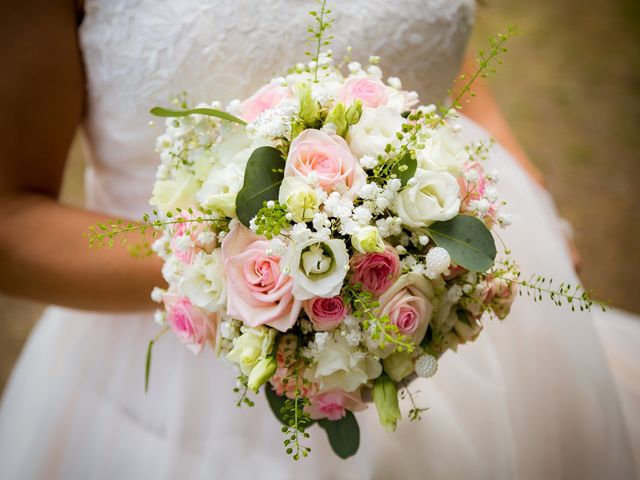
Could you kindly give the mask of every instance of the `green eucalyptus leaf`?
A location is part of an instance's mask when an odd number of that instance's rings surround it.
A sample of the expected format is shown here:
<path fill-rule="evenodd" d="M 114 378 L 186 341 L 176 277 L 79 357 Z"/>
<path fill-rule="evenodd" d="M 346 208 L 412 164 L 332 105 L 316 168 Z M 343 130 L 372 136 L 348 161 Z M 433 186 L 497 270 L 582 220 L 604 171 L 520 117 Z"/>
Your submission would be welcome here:
<path fill-rule="evenodd" d="M 247 163 L 245 171 L 243 187 L 238 193 L 236 199 L 236 212 L 239 219 L 245 226 L 249 227 L 251 219 L 256 215 L 266 201 L 278 199 L 279 190 L 284 174 L 285 161 L 281 153 L 277 148 L 269 146 L 262 146 L 253 151 Z"/>
<path fill-rule="evenodd" d="M 459 215 L 450 220 L 434 223 L 426 229 L 436 245 L 447 250 L 452 260 L 461 267 L 477 272 L 485 272 L 492 267 L 496 256 L 496 248 L 494 238 L 483 222 L 474 217 L 466 215 Z"/>
<path fill-rule="evenodd" d="M 356 418 L 352 412 L 347 411 L 345 417 L 336 421 L 332 421 L 325 419 L 319 420 L 318 425 L 326 431 L 331 446 L 333 450 L 340 458 L 345 459 L 356 454 L 358 450 L 360 442 L 360 430 Z"/>
<path fill-rule="evenodd" d="M 391 170 L 391 173 L 396 175 L 397 178 L 400 179 L 402 187 L 406 186 L 409 180 L 414 177 L 417 167 L 417 161 L 411 153 L 407 151 L 395 164 Z"/>
<path fill-rule="evenodd" d="M 198 108 L 186 110 L 173 110 L 160 107 L 155 107 L 150 110 L 151 115 L 162 117 L 182 117 L 197 114 L 211 116 L 215 117 L 242 125 L 248 124 L 243 120 L 224 111 L 210 108 Z"/>

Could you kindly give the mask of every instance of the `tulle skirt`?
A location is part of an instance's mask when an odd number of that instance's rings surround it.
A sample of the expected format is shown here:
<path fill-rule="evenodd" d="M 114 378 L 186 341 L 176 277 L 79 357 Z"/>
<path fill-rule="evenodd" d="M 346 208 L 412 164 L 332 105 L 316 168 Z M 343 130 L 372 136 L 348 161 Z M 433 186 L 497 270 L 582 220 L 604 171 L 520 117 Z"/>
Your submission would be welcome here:
<path fill-rule="evenodd" d="M 168 334 L 156 343 L 149 392 L 144 394 L 144 358 L 148 340 L 158 333 L 150 315 L 107 315 L 50 307 L 28 340 L 6 389 L 0 412 L 0 477 L 8 479 L 186 479 L 239 478 L 374 479 L 403 478 L 572 479 L 635 478 L 640 447 L 640 320 L 617 313 L 578 313 L 524 296 L 517 300 L 507 321 L 488 321 L 478 340 L 442 357 L 436 377 L 418 380 L 410 386 L 419 405 L 430 408 L 419 422 L 401 421 L 396 433 L 386 434 L 379 425 L 374 406 L 357 415 L 361 430 L 360 452 L 346 461 L 332 454 L 324 432 L 317 427 L 310 428 L 311 457 L 295 462 L 285 454 L 280 426 L 261 397 L 253 408 L 236 408 L 235 373 L 209 350 L 196 358 Z M 525 274 L 536 272 L 559 281 L 576 282 L 557 216 L 547 195 L 536 187 L 504 150 L 497 146 L 488 168 L 500 169 L 500 193 L 514 217 L 514 226 L 500 232 Z M 462 119 L 465 140 L 485 138 L 486 134 L 472 122 Z"/>

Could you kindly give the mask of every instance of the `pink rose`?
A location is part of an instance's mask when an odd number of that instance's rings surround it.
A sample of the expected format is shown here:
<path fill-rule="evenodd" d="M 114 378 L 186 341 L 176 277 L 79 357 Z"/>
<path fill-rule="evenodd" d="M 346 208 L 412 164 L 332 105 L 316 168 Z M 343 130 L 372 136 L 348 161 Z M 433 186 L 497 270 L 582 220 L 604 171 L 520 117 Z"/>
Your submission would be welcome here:
<path fill-rule="evenodd" d="M 375 108 L 386 104 L 388 100 L 387 87 L 379 80 L 369 77 L 351 77 L 345 81 L 339 93 L 338 100 L 349 106 L 355 99 L 360 99 L 363 106 Z"/>
<path fill-rule="evenodd" d="M 393 247 L 387 246 L 384 252 L 374 252 L 363 254 L 357 254 L 352 257 L 350 264 L 354 273 L 351 278 L 351 284 L 361 284 L 363 289 L 376 295 L 380 295 L 388 289 L 393 282 L 397 279 L 400 272 L 400 263 L 398 255 Z"/>
<path fill-rule="evenodd" d="M 321 331 L 331 330 L 340 324 L 347 314 L 347 309 L 340 295 L 328 298 L 317 297 L 304 302 L 303 307 L 316 330 Z"/>
<path fill-rule="evenodd" d="M 254 120 L 258 115 L 266 110 L 276 107 L 285 99 L 290 98 L 292 95 L 289 88 L 280 86 L 276 83 L 271 83 L 262 87 L 246 100 L 241 103 L 241 116 L 245 121 L 250 122 Z"/>
<path fill-rule="evenodd" d="M 284 332 L 293 326 L 301 309 L 301 301 L 295 300 L 292 294 L 293 281 L 291 276 L 282 273 L 280 267 L 280 257 L 266 254 L 270 242 L 262 240 L 241 224 L 237 224 L 225 237 L 222 243 L 222 251 L 227 281 L 227 312 L 229 316 L 240 319 L 246 324 L 252 327 L 267 325 Z"/>
<path fill-rule="evenodd" d="M 367 407 L 361 400 L 359 391 L 349 393 L 339 390 L 331 390 L 314 396 L 310 398 L 311 404 L 305 408 L 311 418 L 317 420 L 325 418 L 329 420 L 334 421 L 341 419 L 346 415 L 347 410 L 354 412 L 365 410 Z"/>
<path fill-rule="evenodd" d="M 382 316 L 387 315 L 392 323 L 398 327 L 400 333 L 410 338 L 414 344 L 418 345 L 425 336 L 433 311 L 433 306 L 430 299 L 434 297 L 433 287 L 430 282 L 422 275 L 414 273 L 409 273 L 400 277 L 379 299 L 380 306 L 378 314 Z"/>
<path fill-rule="evenodd" d="M 318 130 L 308 129 L 298 135 L 291 144 L 284 172 L 285 177 L 301 177 L 306 178 L 310 175 L 314 174 L 321 188 L 328 192 L 338 191 L 350 199 L 354 198 L 360 188 L 365 183 L 366 175 L 364 171 L 360 166 L 343 138 L 336 135 L 330 135 Z"/>
<path fill-rule="evenodd" d="M 498 318 L 503 319 L 507 317 L 510 312 L 513 303 L 518 293 L 518 285 L 513 282 L 508 282 L 503 279 L 491 277 L 487 279 L 487 287 L 481 297 L 485 305 L 490 306 Z"/>
<path fill-rule="evenodd" d="M 167 312 L 166 321 L 177 337 L 187 348 L 195 354 L 200 353 L 206 341 L 215 339 L 217 318 L 215 315 L 207 314 L 192 304 L 190 300 L 186 297 L 181 297 L 171 294 L 166 294 L 163 300 Z"/>

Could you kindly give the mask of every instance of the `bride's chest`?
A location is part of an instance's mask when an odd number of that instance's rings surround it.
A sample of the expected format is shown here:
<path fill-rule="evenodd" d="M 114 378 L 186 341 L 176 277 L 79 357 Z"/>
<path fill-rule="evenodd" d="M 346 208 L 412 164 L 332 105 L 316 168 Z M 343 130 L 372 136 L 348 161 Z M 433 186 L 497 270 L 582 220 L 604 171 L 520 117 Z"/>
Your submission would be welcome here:
<path fill-rule="evenodd" d="M 293 62 L 305 59 L 307 29 L 312 19 L 307 13 L 318 6 L 313 0 L 86 0 L 86 16 L 80 31 L 80 39 L 86 64 L 90 92 L 99 92 L 101 96 L 109 94 L 128 102 L 142 99 L 161 101 L 186 89 L 195 100 L 216 98 L 224 101 L 247 95 L 257 86 L 290 67 Z M 420 85 L 420 76 L 447 77 L 446 84 L 457 67 L 473 20 L 474 0 L 403 0 L 390 2 L 386 0 L 336 0 L 329 3 L 335 23 L 331 31 L 335 56 L 340 58 L 349 46 L 353 47 L 354 60 L 366 60 L 370 54 L 381 55 L 386 74 L 404 77 L 417 91 L 437 87 L 433 81 Z"/>

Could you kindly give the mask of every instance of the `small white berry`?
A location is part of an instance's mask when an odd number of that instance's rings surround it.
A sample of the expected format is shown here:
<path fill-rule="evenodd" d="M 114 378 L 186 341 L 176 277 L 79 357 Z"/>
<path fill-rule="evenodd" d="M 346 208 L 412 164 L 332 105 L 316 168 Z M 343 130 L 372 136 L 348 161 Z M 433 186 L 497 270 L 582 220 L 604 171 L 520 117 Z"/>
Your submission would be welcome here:
<path fill-rule="evenodd" d="M 450 256 L 446 249 L 439 247 L 433 247 L 427 254 L 425 260 L 427 268 L 426 274 L 429 278 L 434 279 L 447 271 L 451 262 Z"/>
<path fill-rule="evenodd" d="M 432 355 L 428 354 L 424 354 L 417 358 L 415 362 L 415 371 L 417 375 L 423 378 L 429 378 L 433 376 L 437 373 L 438 367 L 438 363 L 436 357 Z"/>

